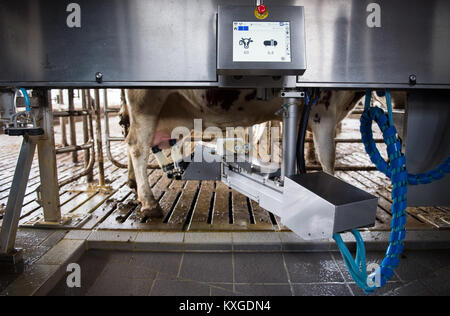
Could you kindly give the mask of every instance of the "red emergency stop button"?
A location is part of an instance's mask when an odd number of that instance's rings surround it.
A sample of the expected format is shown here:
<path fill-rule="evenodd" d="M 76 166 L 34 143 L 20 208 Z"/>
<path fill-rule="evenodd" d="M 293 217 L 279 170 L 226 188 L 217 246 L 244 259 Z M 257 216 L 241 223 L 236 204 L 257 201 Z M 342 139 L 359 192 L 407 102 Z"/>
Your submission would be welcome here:
<path fill-rule="evenodd" d="M 263 4 L 262 4 L 258 6 L 257 9 L 257 10 L 260 15 L 264 15 L 267 11 L 267 7 Z"/>
<path fill-rule="evenodd" d="M 255 15 L 257 19 L 263 20 L 267 18 L 269 14 L 269 13 L 266 6 L 264 4 L 259 4 L 255 10 Z"/>

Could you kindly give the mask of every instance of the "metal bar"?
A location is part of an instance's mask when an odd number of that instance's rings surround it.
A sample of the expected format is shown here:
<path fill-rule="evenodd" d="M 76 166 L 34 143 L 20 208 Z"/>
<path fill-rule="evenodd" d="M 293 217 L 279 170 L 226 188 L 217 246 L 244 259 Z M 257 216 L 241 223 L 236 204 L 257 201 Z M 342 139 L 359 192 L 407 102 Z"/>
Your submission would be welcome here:
<path fill-rule="evenodd" d="M 364 114 L 364 110 L 357 109 L 355 110 L 354 110 L 349 114 L 354 115 L 360 115 Z M 394 110 L 393 113 L 405 114 L 405 111 L 403 110 Z"/>
<path fill-rule="evenodd" d="M 336 166 L 335 169 L 335 171 L 377 171 L 377 168 L 374 166 Z M 321 171 L 324 169 L 320 166 L 308 166 L 305 168 L 309 171 Z"/>
<path fill-rule="evenodd" d="M 125 141 L 125 138 L 123 137 L 107 137 L 106 140 L 112 142 L 118 142 Z"/>
<path fill-rule="evenodd" d="M 72 116 L 70 116 L 69 118 L 70 138 L 72 147 L 77 145 L 76 134 L 76 127 L 75 118 Z M 73 88 L 68 90 L 69 110 L 70 112 L 74 111 L 74 92 Z M 73 152 L 72 155 L 72 159 L 73 163 L 78 163 L 78 156 L 77 152 Z"/>
<path fill-rule="evenodd" d="M 95 149 L 94 142 L 95 141 L 91 140 L 91 147 L 92 153 L 89 157 L 89 160 L 87 164 L 85 169 L 78 174 L 71 177 L 63 181 L 58 183 L 58 185 L 60 188 L 83 177 L 83 176 L 87 176 L 89 180 L 89 178 L 92 174 L 93 169 L 95 162 L 95 153 L 94 155 Z"/>
<path fill-rule="evenodd" d="M 283 135 L 283 143 L 287 143 L 284 147 L 283 157 L 284 165 L 284 175 L 288 177 L 296 174 L 296 168 L 295 164 L 296 160 L 297 130 L 298 120 L 298 99 L 294 98 L 288 98 L 285 111 L 283 120 L 285 127 L 284 127 L 286 134 Z"/>
<path fill-rule="evenodd" d="M 74 110 L 76 111 L 54 111 L 53 113 L 54 117 L 58 117 L 62 118 L 74 116 L 86 116 L 90 115 L 90 111 L 86 111 L 84 110 L 80 111 Z"/>
<path fill-rule="evenodd" d="M 89 90 L 82 90 L 82 105 L 83 109 L 88 113 L 87 117 L 83 117 L 83 136 L 86 143 L 80 146 L 76 146 L 76 149 L 85 150 L 85 169 L 79 173 L 63 181 L 58 184 L 60 188 L 66 185 L 79 179 L 84 176 L 87 176 L 88 183 L 93 182 L 93 170 L 95 162 L 95 154 L 94 135 L 91 110 L 89 108 L 91 99 Z M 74 148 L 70 146 L 68 148 L 62 149 L 58 149 L 56 153 L 68 152 Z M 84 120 L 86 118 L 86 125 L 85 127 Z"/>
<path fill-rule="evenodd" d="M 96 137 L 97 151 L 97 155 L 99 171 L 99 186 L 101 187 L 105 185 L 104 163 L 103 152 L 102 134 L 101 125 L 101 119 L 100 98 L 99 89 L 95 89 L 94 91 L 95 95 L 95 104 L 96 126 Z"/>
<path fill-rule="evenodd" d="M 357 138 L 353 139 L 347 139 L 343 138 L 345 139 L 335 139 L 335 143 L 361 143 L 362 145 L 362 140 Z M 375 143 L 384 143 L 384 140 L 382 139 L 374 139 Z M 313 143 L 313 139 L 308 139 L 304 141 L 307 143 Z"/>
<path fill-rule="evenodd" d="M 120 109 L 112 109 L 108 108 L 108 105 L 107 98 L 105 98 L 104 107 L 104 111 L 105 133 L 105 140 L 106 144 L 105 144 L 107 156 L 108 158 L 112 163 L 114 165 L 119 168 L 123 169 L 127 169 L 128 165 L 120 162 L 116 160 L 112 154 L 111 149 L 111 142 L 118 142 L 123 141 L 126 139 L 123 137 L 112 137 L 110 136 L 109 113 L 116 113 L 120 111 Z M 107 94 L 107 90 L 105 88 L 105 95 Z"/>
<path fill-rule="evenodd" d="M 67 119 L 63 117 L 60 118 L 61 134 L 61 142 L 63 146 L 68 146 L 67 135 Z M 63 90 L 61 89 L 59 90 L 59 94 L 58 103 L 60 104 L 64 104 Z"/>
<path fill-rule="evenodd" d="M 60 148 L 57 148 L 55 151 L 57 155 L 59 154 L 70 153 L 76 151 L 86 150 L 89 151 L 89 150 L 92 146 L 92 140 L 90 143 L 88 139 L 88 142 L 84 144 L 75 146 L 68 146 Z"/>
<path fill-rule="evenodd" d="M 14 246 L 24 197 L 36 148 L 36 141 L 32 138 L 28 137 L 24 137 L 19 155 L 9 196 L 3 219 L 0 236 L 0 255 L 4 255 L 11 254 L 14 250 Z"/>
<path fill-rule="evenodd" d="M 95 162 L 95 153 L 94 138 L 92 124 L 92 117 L 90 111 L 86 111 L 89 113 L 87 117 L 85 117 L 86 121 L 86 128 L 87 129 L 83 128 L 84 136 L 83 134 L 85 140 L 87 135 L 86 143 L 82 145 L 72 146 L 68 146 L 61 148 L 56 149 L 56 154 L 60 154 L 67 153 L 75 151 L 85 150 L 85 167 L 82 171 L 75 175 L 57 184 L 60 188 L 64 186 L 79 179 L 84 176 L 87 176 L 88 183 L 93 182 L 93 169 Z M 83 89 L 83 101 L 87 95 Z M 86 101 L 84 101 L 84 106 L 86 106 Z"/>
<path fill-rule="evenodd" d="M 93 116 L 95 112 L 94 110 L 95 106 L 93 102 L 93 100 L 91 96 L 91 92 L 90 88 L 85 90 L 86 94 L 86 106 L 89 111 L 92 111 L 90 115 L 88 117 L 88 123 L 89 135 L 90 139 L 95 140 L 93 122 Z M 93 178 L 93 169 L 88 175 L 92 183 L 94 181 Z M 93 158 L 95 161 L 95 145 L 91 153 L 94 157 Z"/>
<path fill-rule="evenodd" d="M 88 107 L 89 101 L 90 95 L 87 94 L 84 88 L 81 93 L 82 99 L 82 110 L 87 112 L 89 116 L 83 116 L 83 139 L 86 144 L 90 139 L 93 145 L 92 129 L 90 132 L 88 127 L 92 127 L 92 123 L 90 126 L 89 122 L 92 122 L 92 118 L 91 109 Z M 85 150 L 84 154 L 85 162 L 85 168 L 88 168 L 90 166 L 91 156 L 95 157 L 95 153 L 94 146 L 92 146 L 92 154 L 89 150 Z M 93 182 L 93 165 L 90 170 L 87 174 L 87 182 L 89 183 Z M 91 138 L 89 133 L 90 133 L 91 131 Z"/>
<path fill-rule="evenodd" d="M 45 222 L 59 223 L 61 221 L 61 217 L 58 180 L 56 158 L 53 121 L 51 98 L 50 97 L 50 90 L 42 89 L 44 90 L 38 90 L 40 102 L 40 116 L 41 118 L 40 125 L 44 130 L 44 134 L 40 139 L 38 143 L 38 152 L 40 176 L 41 183 L 40 188 L 40 195 L 42 203 Z"/>
<path fill-rule="evenodd" d="M 120 108 L 107 108 L 106 111 L 108 113 L 118 113 L 120 112 Z"/>

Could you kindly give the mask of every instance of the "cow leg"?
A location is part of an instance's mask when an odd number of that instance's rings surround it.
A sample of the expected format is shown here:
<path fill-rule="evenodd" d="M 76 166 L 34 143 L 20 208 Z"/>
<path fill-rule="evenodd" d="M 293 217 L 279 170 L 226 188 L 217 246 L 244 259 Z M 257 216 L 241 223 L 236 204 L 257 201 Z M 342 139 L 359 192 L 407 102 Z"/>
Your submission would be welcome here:
<path fill-rule="evenodd" d="M 162 217 L 163 213 L 153 195 L 148 179 L 148 163 L 151 145 L 156 129 L 158 117 L 162 106 L 166 98 L 164 92 L 156 92 L 148 90 L 128 90 L 127 95 L 127 105 L 130 121 L 130 126 L 126 140 L 128 153 L 130 160 L 129 176 L 131 181 L 135 180 L 136 184 L 138 201 L 141 203 L 141 216 L 146 216 L 158 218 Z"/>
<path fill-rule="evenodd" d="M 128 150 L 131 157 L 133 171 L 129 172 L 134 175 L 136 182 L 138 199 L 141 204 L 141 215 L 145 217 L 159 218 L 163 216 L 163 213 L 154 197 L 149 184 L 147 167 L 149 158 L 151 141 L 153 139 L 154 131 L 156 124 L 156 119 L 153 117 L 145 115 L 140 115 L 134 119 L 137 121 L 131 123 L 129 134 L 127 137 Z"/>
<path fill-rule="evenodd" d="M 336 120 L 334 116 L 330 113 L 322 112 L 324 113 L 314 112 L 311 118 L 310 125 L 313 133 L 314 145 L 317 151 L 318 157 L 324 171 L 330 174 L 334 174 L 335 170 L 335 159 L 336 151 L 335 136 Z"/>
<path fill-rule="evenodd" d="M 131 189 L 133 189 L 137 190 L 137 184 L 132 161 L 132 157 L 129 146 L 127 146 L 128 164 L 128 184 Z"/>

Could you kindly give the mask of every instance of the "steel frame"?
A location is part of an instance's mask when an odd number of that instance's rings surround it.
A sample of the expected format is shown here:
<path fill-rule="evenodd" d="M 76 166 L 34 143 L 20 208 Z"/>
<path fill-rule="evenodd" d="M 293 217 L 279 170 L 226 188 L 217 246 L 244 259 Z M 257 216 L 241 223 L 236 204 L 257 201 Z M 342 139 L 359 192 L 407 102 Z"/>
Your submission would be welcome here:
<path fill-rule="evenodd" d="M 24 197 L 27 186 L 33 160 L 38 141 L 37 137 L 31 137 L 25 136 L 23 140 L 13 179 L 12 186 L 13 190 L 11 190 L 6 208 L 4 214 L 3 222 L 0 234 L 0 261 L 10 261 L 10 257 L 15 256 L 15 252 L 14 246 Z"/>

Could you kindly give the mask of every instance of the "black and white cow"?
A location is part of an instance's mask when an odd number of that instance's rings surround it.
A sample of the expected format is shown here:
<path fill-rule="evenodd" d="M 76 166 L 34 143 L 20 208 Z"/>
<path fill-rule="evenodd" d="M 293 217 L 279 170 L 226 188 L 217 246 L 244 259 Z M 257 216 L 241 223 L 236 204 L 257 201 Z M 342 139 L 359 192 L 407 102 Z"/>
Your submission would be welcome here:
<path fill-rule="evenodd" d="M 210 89 L 202 90 L 145 89 L 141 90 L 127 90 L 121 113 L 121 121 L 127 130 L 126 140 L 128 151 L 130 185 L 137 189 L 138 198 L 142 205 L 141 210 L 142 216 L 159 217 L 164 216 L 152 193 L 148 180 L 148 173 L 147 168 L 151 147 L 168 148 L 173 129 L 177 127 L 185 127 L 190 130 L 194 128 L 194 119 L 202 119 L 202 128 L 217 127 L 221 129 L 238 126 L 247 127 L 264 122 L 280 120 L 280 116 L 274 114 L 283 106 L 283 99 L 276 97 L 269 101 L 258 101 L 256 90 Z M 334 173 L 335 155 L 335 129 L 338 123 L 344 119 L 364 95 L 362 91 L 323 90 L 320 94 L 319 101 L 312 109 L 309 127 L 312 132 L 319 160 L 324 170 L 330 174 Z"/>

